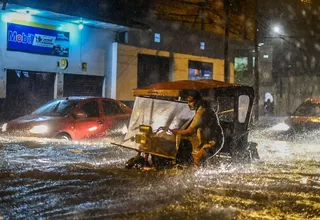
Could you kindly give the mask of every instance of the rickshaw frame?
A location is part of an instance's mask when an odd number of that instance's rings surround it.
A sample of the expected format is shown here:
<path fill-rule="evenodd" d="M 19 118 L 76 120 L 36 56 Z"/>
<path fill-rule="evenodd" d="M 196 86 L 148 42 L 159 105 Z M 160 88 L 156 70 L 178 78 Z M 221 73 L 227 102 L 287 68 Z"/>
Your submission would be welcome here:
<path fill-rule="evenodd" d="M 235 108 L 222 112 L 217 112 L 219 117 L 224 114 L 229 113 L 228 121 L 219 119 L 224 135 L 224 144 L 218 154 L 228 156 L 237 162 L 249 162 L 254 159 L 260 159 L 256 148 L 257 144 L 248 141 L 249 127 L 253 107 L 254 91 L 250 86 L 224 82 L 215 80 L 179 80 L 181 81 L 164 82 L 153 84 L 146 87 L 133 89 L 133 95 L 136 97 L 140 97 L 165 100 L 177 102 L 186 102 L 186 95 L 189 90 L 196 90 L 200 92 L 203 99 L 219 104 L 220 98 L 230 98 L 231 102 L 229 103 Z M 240 98 L 240 97 L 245 96 L 247 101 L 247 110 L 241 121 L 239 121 L 240 107 L 242 105 Z M 151 154 L 155 158 L 159 158 L 158 154 L 142 150 L 144 149 L 138 149 L 140 155 L 142 151 L 147 155 Z"/>

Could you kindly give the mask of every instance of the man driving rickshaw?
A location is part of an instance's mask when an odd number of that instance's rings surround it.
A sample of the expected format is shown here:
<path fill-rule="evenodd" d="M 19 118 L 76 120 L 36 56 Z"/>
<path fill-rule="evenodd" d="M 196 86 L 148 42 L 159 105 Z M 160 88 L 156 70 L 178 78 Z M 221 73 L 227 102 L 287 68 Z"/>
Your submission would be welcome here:
<path fill-rule="evenodd" d="M 136 97 L 129 125 L 128 132 L 123 142 L 115 144 L 138 152 L 138 156 L 130 159 L 126 164 L 127 169 L 133 167 L 140 163 L 139 167 L 147 165 L 155 166 L 157 168 L 166 167 L 170 167 L 175 164 L 191 164 L 200 165 L 209 158 L 216 156 L 226 156 L 237 162 L 249 162 L 253 159 L 257 159 L 258 155 L 255 143 L 248 142 L 248 136 L 249 132 L 248 127 L 250 121 L 254 95 L 253 88 L 248 86 L 222 82 L 214 80 L 181 80 L 181 81 L 157 83 L 143 88 L 138 88 L 133 90 L 133 95 Z M 191 108 L 196 111 L 190 111 Z"/>
<path fill-rule="evenodd" d="M 222 138 L 222 129 L 220 129 L 219 120 L 217 115 L 215 111 L 210 107 L 210 103 L 203 100 L 200 93 L 196 90 L 191 90 L 187 92 L 187 97 L 188 105 L 191 110 L 196 112 L 192 120 L 188 121 L 185 129 L 169 129 L 175 135 L 190 136 L 191 138 L 196 136 L 198 142 L 196 147 L 192 150 L 192 157 L 194 165 L 198 166 L 207 159 L 213 155 L 213 148 L 216 147 L 216 139 Z"/>

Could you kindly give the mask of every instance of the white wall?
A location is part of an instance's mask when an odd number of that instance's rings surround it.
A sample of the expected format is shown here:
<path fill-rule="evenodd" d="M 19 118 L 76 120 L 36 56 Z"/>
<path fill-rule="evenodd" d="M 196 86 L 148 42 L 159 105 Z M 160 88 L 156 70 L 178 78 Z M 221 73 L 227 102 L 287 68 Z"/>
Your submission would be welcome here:
<path fill-rule="evenodd" d="M 107 51 L 111 49 L 114 36 L 113 32 L 107 30 L 94 28 L 86 26 L 80 31 L 76 24 L 66 23 L 58 21 L 41 18 L 33 16 L 31 21 L 28 22 L 28 25 L 33 26 L 33 22 L 44 25 L 56 26 L 60 30 L 70 32 L 69 57 L 67 57 L 69 64 L 67 69 L 63 70 L 58 67 L 57 62 L 63 57 L 27 53 L 23 52 L 9 51 L 6 50 L 7 44 L 7 24 L 3 19 L 6 15 L 7 12 L 0 12 L 0 98 L 4 98 L 3 82 L 6 82 L 6 76 L 5 69 L 18 69 L 32 71 L 54 72 L 61 73 L 66 73 L 104 76 L 110 71 L 107 71 L 105 63 L 109 60 L 111 60 L 111 54 Z M 81 71 L 81 62 L 87 62 L 87 71 Z M 21 21 L 16 20 L 12 20 L 11 23 L 21 23 Z"/>

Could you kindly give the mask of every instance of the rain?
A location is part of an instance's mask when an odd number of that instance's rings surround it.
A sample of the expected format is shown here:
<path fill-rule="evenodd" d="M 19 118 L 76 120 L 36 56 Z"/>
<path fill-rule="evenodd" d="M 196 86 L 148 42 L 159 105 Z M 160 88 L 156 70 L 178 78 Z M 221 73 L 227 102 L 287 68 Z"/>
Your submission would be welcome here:
<path fill-rule="evenodd" d="M 251 0 L 142 0 L 138 1 L 120 0 L 42 1 L 0 0 L 0 163 L 0 219 L 222 219 L 320 219 L 320 0 L 271 1 Z M 203 106 L 209 109 L 217 119 L 222 135 L 215 136 L 215 152 L 202 165 L 178 162 L 179 149 L 183 149 L 183 136 L 172 132 L 191 123 L 198 113 L 199 106 L 192 112 L 187 93 L 192 89 L 201 93 Z M 128 163 L 134 158 L 143 159 L 129 168 Z M 193 161 L 196 150 L 190 136 Z M 192 134 L 201 140 L 201 129 Z M 169 162 L 160 168 L 161 161 Z"/>

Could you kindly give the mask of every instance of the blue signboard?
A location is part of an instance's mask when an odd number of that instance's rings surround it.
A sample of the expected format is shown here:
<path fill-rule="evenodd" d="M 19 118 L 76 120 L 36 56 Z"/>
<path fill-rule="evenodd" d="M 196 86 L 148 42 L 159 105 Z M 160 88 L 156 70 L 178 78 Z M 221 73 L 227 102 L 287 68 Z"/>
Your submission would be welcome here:
<path fill-rule="evenodd" d="M 11 23 L 7 23 L 7 50 L 19 51 L 33 53 L 49 55 L 65 57 L 69 57 L 69 32 L 65 32 L 61 31 L 42 28 Z"/>

